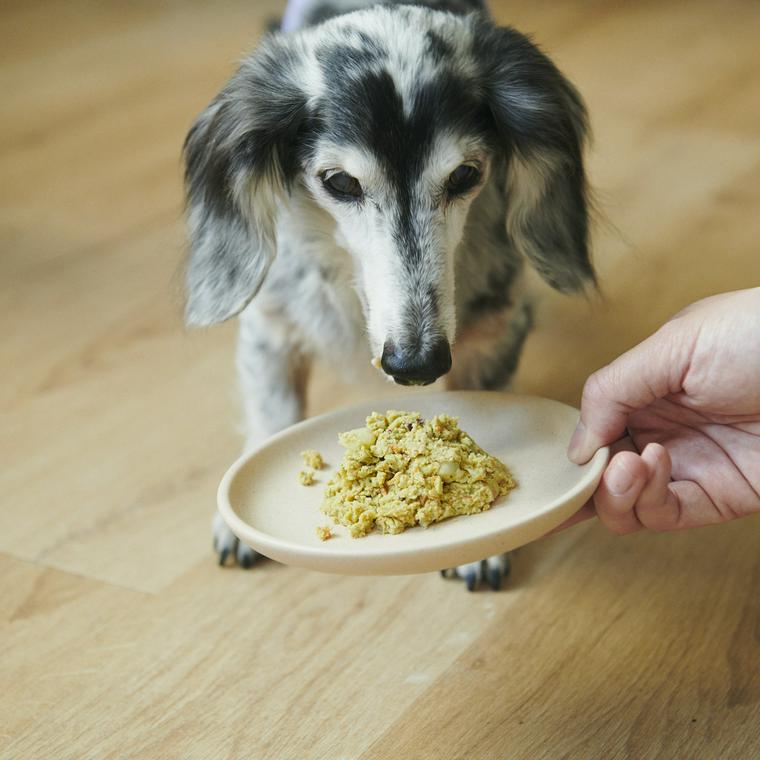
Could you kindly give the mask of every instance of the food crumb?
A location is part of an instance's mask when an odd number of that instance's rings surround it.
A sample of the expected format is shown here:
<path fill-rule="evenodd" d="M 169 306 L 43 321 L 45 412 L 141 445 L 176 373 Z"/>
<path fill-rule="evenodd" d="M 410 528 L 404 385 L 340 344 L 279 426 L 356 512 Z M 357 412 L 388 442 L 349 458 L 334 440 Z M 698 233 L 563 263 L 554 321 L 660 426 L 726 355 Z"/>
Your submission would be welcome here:
<path fill-rule="evenodd" d="M 312 471 L 306 470 L 301 470 L 299 473 L 299 481 L 301 485 L 308 486 L 313 485 L 315 481 L 314 474 Z"/>
<path fill-rule="evenodd" d="M 320 540 L 325 541 L 333 537 L 331 529 L 327 526 L 317 526 L 316 531 L 317 536 Z"/>
<path fill-rule="evenodd" d="M 324 465 L 323 459 L 320 453 L 315 450 L 305 450 L 301 454 L 305 464 L 315 470 L 320 470 Z"/>

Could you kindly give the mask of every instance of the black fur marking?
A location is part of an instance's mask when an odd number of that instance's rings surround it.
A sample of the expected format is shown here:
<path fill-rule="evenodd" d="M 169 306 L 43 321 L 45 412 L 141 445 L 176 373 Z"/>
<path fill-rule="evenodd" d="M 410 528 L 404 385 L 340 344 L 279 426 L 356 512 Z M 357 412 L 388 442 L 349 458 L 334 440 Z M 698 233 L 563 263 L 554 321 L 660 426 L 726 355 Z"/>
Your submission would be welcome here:
<path fill-rule="evenodd" d="M 429 286 L 427 289 L 426 295 L 429 303 L 433 309 L 437 311 L 439 304 L 439 295 L 437 291 L 434 286 Z"/>
<path fill-rule="evenodd" d="M 213 150 L 219 129 L 219 111 L 209 123 L 200 119 L 191 127 L 184 145 L 185 169 L 185 181 L 188 200 L 204 204 L 204 213 L 209 216 L 214 215 L 224 218 L 234 214 L 229 180 L 230 170 L 230 157 L 221 151 Z"/>
<path fill-rule="evenodd" d="M 412 298 L 406 305 L 404 317 L 404 324 L 406 339 L 407 350 L 426 351 L 430 342 L 437 340 L 439 328 L 437 322 L 439 311 L 439 294 L 433 286 L 420 285 L 411 288 Z"/>
<path fill-rule="evenodd" d="M 528 38 L 511 28 L 497 28 L 482 19 L 474 22 L 474 53 L 482 65 L 483 86 L 489 100 L 494 125 L 508 160 L 519 160 L 529 163 L 543 161 L 541 175 L 550 173 L 542 200 L 522 222 L 515 242 L 528 256 L 547 282 L 560 291 L 576 291 L 595 278 L 588 251 L 588 216 L 586 181 L 583 160 L 583 149 L 588 128 L 586 111 L 580 96 L 549 59 Z M 517 201 L 513 198 L 507 198 L 509 204 Z"/>
<path fill-rule="evenodd" d="M 184 146 L 186 197 L 193 221 L 191 248 L 186 274 L 187 292 L 186 319 L 191 324 L 209 324 L 227 319 L 240 311 L 259 288 L 273 255 L 270 244 L 271 230 L 258 228 L 249 214 L 247 197 L 236 197 L 236 187 L 251 188 L 254 196 L 262 184 L 289 186 L 299 171 L 299 153 L 295 148 L 304 125 L 308 125 L 305 95 L 294 80 L 295 55 L 283 38 L 270 37 L 257 53 L 245 61 L 227 85 L 191 128 Z"/>
<path fill-rule="evenodd" d="M 447 59 L 451 59 L 454 55 L 454 48 L 439 34 L 431 29 L 426 32 L 427 51 L 433 60 L 437 63 L 441 63 Z"/>
<path fill-rule="evenodd" d="M 286 184 L 293 180 L 299 170 L 293 146 L 306 114 L 306 97 L 294 81 L 293 68 L 295 61 L 285 46 L 273 44 L 250 62 L 243 65 L 212 104 L 215 111 L 211 119 L 200 118 L 192 127 L 185 142 L 186 182 L 188 198 L 191 202 L 202 203 L 206 214 L 226 219 L 240 214 L 233 204 L 232 185 L 238 172 L 250 172 L 254 177 L 273 172 L 280 173 Z"/>
<path fill-rule="evenodd" d="M 361 30 L 354 30 L 364 46 L 368 49 L 375 49 L 380 55 L 387 56 L 387 52 L 378 41 L 369 36 L 367 33 Z"/>
<path fill-rule="evenodd" d="M 404 115 L 402 98 L 390 73 L 385 69 L 365 71 L 359 75 L 355 69 L 333 67 L 323 69 L 331 95 L 319 107 L 324 119 L 325 131 L 338 142 L 350 142 L 371 150 L 383 166 L 398 200 L 399 215 L 396 221 L 396 239 L 411 271 L 421 256 L 415 223 L 418 217 L 412 204 L 412 188 L 423 169 L 436 134 L 447 128 L 467 134 L 484 135 L 489 124 L 487 106 L 472 94 L 474 84 L 443 68 L 435 79 L 421 83 L 414 93 L 409 116 Z"/>
<path fill-rule="evenodd" d="M 379 45 L 364 34 L 363 47 L 358 47 L 346 44 L 324 44 L 316 50 L 316 57 L 326 75 L 337 70 L 345 72 L 350 76 L 352 72 L 359 72 L 380 61 L 387 57 L 387 52 Z"/>
<path fill-rule="evenodd" d="M 577 93 L 555 66 L 527 37 L 513 29 L 495 27 L 483 20 L 474 25 L 474 50 L 483 67 L 484 79 L 496 125 L 501 136 L 518 149 L 527 150 L 538 147 L 549 148 L 568 153 L 571 158 L 577 160 L 581 158 L 584 136 L 587 128 L 585 109 Z"/>

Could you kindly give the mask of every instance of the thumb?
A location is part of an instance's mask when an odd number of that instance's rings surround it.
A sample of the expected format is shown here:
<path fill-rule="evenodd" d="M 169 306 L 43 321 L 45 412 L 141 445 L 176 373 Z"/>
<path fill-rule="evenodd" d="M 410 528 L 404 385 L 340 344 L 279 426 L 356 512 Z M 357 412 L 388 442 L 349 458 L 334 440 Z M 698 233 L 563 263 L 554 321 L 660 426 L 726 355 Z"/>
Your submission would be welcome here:
<path fill-rule="evenodd" d="M 626 430 L 629 414 L 644 408 L 656 400 L 681 390 L 693 341 L 683 334 L 682 325 L 670 322 L 644 341 L 590 376 L 585 384 L 582 397 L 580 421 L 572 437 L 568 450 L 568 457 L 578 465 L 588 461 L 598 449 L 619 439 Z"/>

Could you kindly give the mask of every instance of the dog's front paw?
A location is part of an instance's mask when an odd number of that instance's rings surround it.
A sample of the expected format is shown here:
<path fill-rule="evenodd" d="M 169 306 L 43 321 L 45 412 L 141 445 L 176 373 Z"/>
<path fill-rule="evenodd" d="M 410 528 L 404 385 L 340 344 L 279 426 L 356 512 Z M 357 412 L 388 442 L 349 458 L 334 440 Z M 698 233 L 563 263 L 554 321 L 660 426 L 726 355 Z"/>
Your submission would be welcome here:
<path fill-rule="evenodd" d="M 240 541 L 224 522 L 219 513 L 215 512 L 213 520 L 213 547 L 218 556 L 220 566 L 225 566 L 228 557 L 232 557 L 239 566 L 246 569 L 251 568 L 260 555 L 250 547 Z"/>
<path fill-rule="evenodd" d="M 468 591 L 474 591 L 480 584 L 482 580 L 486 580 L 491 589 L 496 590 L 500 589 L 502 581 L 509 573 L 511 565 L 509 553 L 495 555 L 483 560 L 462 565 L 441 571 L 441 575 L 445 578 L 459 578 L 464 580 Z"/>

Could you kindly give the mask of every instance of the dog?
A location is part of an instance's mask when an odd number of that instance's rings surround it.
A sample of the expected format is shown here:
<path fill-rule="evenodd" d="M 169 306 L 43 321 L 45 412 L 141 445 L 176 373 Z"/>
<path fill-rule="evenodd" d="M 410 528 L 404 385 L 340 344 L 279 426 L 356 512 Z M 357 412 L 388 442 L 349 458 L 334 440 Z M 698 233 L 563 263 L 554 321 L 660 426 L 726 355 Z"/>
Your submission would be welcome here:
<path fill-rule="evenodd" d="M 190 243 L 186 266 L 186 323 L 203 327 L 239 316 L 237 364 L 244 403 L 247 447 L 302 419 L 309 365 L 316 358 L 341 368 L 372 359 L 377 368 L 401 385 L 426 385 L 442 377 L 450 389 L 502 389 L 508 386 L 533 321 L 533 304 L 523 281 L 526 263 L 560 293 L 579 293 L 596 284 L 588 247 L 589 206 L 584 156 L 588 133 L 587 111 L 577 90 L 534 43 L 513 28 L 495 26 L 480 0 L 426 0 L 380 3 L 356 0 L 291 0 L 280 30 L 267 35 L 193 124 L 184 144 L 186 199 Z M 257 554 L 239 542 L 216 515 L 213 535 L 221 565 L 231 556 L 243 567 L 251 567 Z M 484 575 L 495 589 L 506 571 L 505 559 L 497 557 L 454 570 L 472 590 Z"/>

